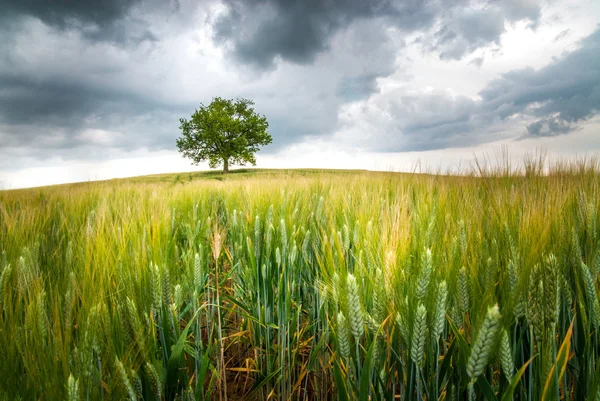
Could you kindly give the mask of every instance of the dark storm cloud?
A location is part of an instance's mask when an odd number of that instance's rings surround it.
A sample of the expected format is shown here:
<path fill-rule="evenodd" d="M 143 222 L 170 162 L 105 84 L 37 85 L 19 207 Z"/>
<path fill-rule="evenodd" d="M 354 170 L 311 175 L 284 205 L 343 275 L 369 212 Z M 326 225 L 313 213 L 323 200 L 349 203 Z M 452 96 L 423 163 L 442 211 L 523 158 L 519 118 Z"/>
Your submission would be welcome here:
<path fill-rule="evenodd" d="M 25 123 L 45 125 L 59 125 L 74 126 L 79 125 L 82 119 L 97 110 L 102 104 L 119 101 L 119 93 L 103 92 L 97 89 L 86 87 L 72 82 L 53 80 L 36 81 L 26 77 L 4 76 L 0 73 L 0 123 L 19 125 Z"/>
<path fill-rule="evenodd" d="M 164 149 L 173 147 L 173 126 L 177 127 L 182 107 L 140 92 L 125 78 L 137 67 L 133 63 L 143 60 L 152 54 L 153 46 L 141 46 L 142 42 L 154 42 L 158 40 L 151 31 L 152 26 L 147 21 L 163 19 L 179 7 L 177 2 L 136 1 L 14 1 L 0 0 L 0 107 L 0 152 L 16 153 L 16 149 L 27 149 L 29 154 L 42 158 L 61 153 L 69 158 L 86 157 L 92 154 L 90 147 L 132 150 L 137 148 Z M 126 131 L 127 135 L 118 134 Z"/>
<path fill-rule="evenodd" d="M 0 0 L 0 11 L 1 9 L 0 22 L 6 27 L 11 26 L 18 26 L 18 20 L 27 17 L 38 19 L 47 25 L 64 31 L 73 30 L 81 32 L 83 36 L 91 41 L 108 41 L 124 45 L 136 45 L 145 41 L 153 42 L 158 40 L 154 33 L 149 29 L 143 20 L 143 16 L 131 14 L 131 10 L 137 6 L 148 5 L 163 7 L 166 3 L 144 0 L 79 0 L 75 1 L 61 0 L 56 1 L 40 0 Z M 176 10 L 179 3 L 171 3 L 170 8 Z"/>
<path fill-rule="evenodd" d="M 235 57 L 243 62 L 266 68 L 270 67 L 277 57 L 292 62 L 302 64 L 311 63 L 317 54 L 327 48 L 331 37 L 337 32 L 357 20 L 373 18 L 385 18 L 386 24 L 406 30 L 424 29 L 430 26 L 442 4 L 446 7 L 451 7 L 456 1 L 405 0 L 401 1 L 385 0 L 333 0 L 329 1 L 315 0 L 298 1 L 280 0 L 225 0 L 229 11 L 215 22 L 215 40 L 220 43 L 229 42 Z"/>
<path fill-rule="evenodd" d="M 435 0 L 333 0 L 329 1 L 315 0 L 300 1 L 278 0 L 224 0 L 229 11 L 215 22 L 215 39 L 216 43 L 227 43 L 233 56 L 240 61 L 263 68 L 270 68 L 278 58 L 295 63 L 304 64 L 311 63 L 319 52 L 327 49 L 331 37 L 339 30 L 357 20 L 373 18 L 380 18 L 385 25 L 397 28 L 405 32 L 425 31 L 438 21 L 441 27 L 429 41 L 428 48 L 439 53 L 442 58 L 459 59 L 478 48 L 499 43 L 500 37 L 505 30 L 505 21 L 529 20 L 532 27 L 536 25 L 540 16 L 540 6 L 536 0 L 511 0 L 486 2 L 462 0 L 443 1 Z M 471 8 L 457 7 L 468 5 L 475 6 Z"/>
<path fill-rule="evenodd" d="M 109 25 L 115 20 L 122 18 L 129 10 L 133 5 L 139 3 L 141 0 L 103 0 L 99 1 L 91 0 L 66 1 L 30 0 L 0 0 L 0 7 L 3 11 L 4 18 L 10 15 L 29 15 L 37 18 L 48 24 L 57 26 L 61 28 L 71 24 L 75 21 L 79 21 L 85 23 L 93 23 L 102 26 Z"/>
<path fill-rule="evenodd" d="M 161 128 L 167 123 L 176 127 L 177 119 L 177 107 L 172 107 L 132 93 L 74 82 L 57 80 L 36 80 L 29 77 L 8 76 L 0 73 L 0 144 L 0 149 L 41 146 L 47 149 L 66 149 L 70 150 L 93 143 L 93 139 L 81 134 L 87 130 L 100 127 L 104 130 L 122 131 L 127 125 L 137 121 L 139 125 L 128 127 L 128 136 L 120 137 L 116 143 L 96 143 L 96 145 L 130 149 L 141 147 L 164 149 L 172 147 L 172 135 Z M 159 115 L 163 120 L 147 122 Z M 147 130 L 153 135 L 145 135 Z"/>

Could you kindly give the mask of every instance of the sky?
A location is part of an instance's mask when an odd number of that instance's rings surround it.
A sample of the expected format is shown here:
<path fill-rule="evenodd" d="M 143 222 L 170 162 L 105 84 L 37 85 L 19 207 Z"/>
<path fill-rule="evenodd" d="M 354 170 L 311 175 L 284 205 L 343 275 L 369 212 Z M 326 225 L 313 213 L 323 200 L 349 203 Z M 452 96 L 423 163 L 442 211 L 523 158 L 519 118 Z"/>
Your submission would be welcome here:
<path fill-rule="evenodd" d="M 253 99 L 256 111 L 268 117 L 273 142 L 257 154 L 258 168 L 355 168 L 392 171 L 460 171 L 478 157 L 507 153 L 516 164 L 527 154 L 543 152 L 550 158 L 575 158 L 600 153 L 600 0 L 304 0 L 116 0 L 94 1 L 0 0 L 0 189 L 6 189 L 158 173 L 208 169 L 207 165 L 194 166 L 177 153 L 175 141 L 180 134 L 179 118 L 188 118 L 202 104 L 209 104 L 213 97 Z"/>

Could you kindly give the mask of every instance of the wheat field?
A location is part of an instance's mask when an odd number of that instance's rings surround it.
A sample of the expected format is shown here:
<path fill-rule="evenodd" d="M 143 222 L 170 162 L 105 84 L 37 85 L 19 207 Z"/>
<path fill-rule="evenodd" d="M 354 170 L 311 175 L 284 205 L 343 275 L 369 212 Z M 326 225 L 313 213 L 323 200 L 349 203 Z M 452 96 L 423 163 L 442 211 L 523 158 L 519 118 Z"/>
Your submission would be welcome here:
<path fill-rule="evenodd" d="M 467 176 L 307 170 L 238 172 L 232 174 L 190 173 L 0 192 L 0 399 L 7 400 L 470 400 L 600 400 L 600 308 L 599 304 L 600 244 L 600 171 L 597 163 L 589 160 L 543 167 L 531 162 L 520 168 L 481 169 Z"/>

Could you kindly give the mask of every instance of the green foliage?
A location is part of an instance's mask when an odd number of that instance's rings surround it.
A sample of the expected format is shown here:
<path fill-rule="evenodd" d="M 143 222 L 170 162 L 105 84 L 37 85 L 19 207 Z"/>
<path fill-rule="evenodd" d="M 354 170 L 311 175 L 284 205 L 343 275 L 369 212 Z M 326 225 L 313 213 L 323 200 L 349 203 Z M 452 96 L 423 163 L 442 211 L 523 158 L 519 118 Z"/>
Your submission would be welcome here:
<path fill-rule="evenodd" d="M 190 119 L 180 119 L 180 129 L 183 135 L 176 141 L 179 152 L 185 157 L 190 158 L 195 165 L 204 161 L 208 161 L 210 167 L 214 168 L 223 163 L 224 172 L 228 172 L 230 164 L 244 165 L 248 163 L 256 165 L 255 154 L 260 147 L 272 143 L 272 138 L 267 131 L 268 123 L 265 116 L 257 114 L 252 107 L 253 102 L 246 99 L 239 99 L 235 101 L 216 97 L 208 106 L 202 105 L 192 115 Z"/>

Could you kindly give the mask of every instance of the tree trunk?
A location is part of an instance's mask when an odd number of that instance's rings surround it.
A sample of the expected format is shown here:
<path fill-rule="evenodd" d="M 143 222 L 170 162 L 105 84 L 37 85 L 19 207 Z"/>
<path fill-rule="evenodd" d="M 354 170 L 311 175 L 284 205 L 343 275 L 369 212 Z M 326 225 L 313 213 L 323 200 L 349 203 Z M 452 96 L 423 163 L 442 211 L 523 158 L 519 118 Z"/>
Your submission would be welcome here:
<path fill-rule="evenodd" d="M 223 169 L 223 173 L 225 174 L 229 173 L 229 163 L 228 159 L 224 159 L 223 162 L 224 162 Z"/>

